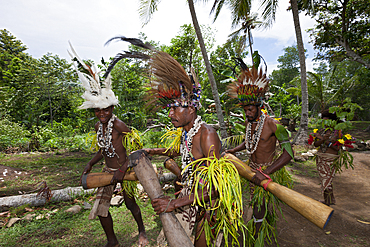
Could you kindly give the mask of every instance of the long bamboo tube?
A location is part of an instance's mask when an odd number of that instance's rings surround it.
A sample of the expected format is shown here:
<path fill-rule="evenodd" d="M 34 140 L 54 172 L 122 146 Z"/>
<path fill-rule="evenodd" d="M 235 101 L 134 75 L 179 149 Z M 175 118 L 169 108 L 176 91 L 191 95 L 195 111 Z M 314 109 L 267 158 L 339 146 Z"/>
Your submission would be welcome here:
<path fill-rule="evenodd" d="M 146 152 L 143 150 L 139 150 L 130 154 L 129 159 L 129 166 L 133 168 L 141 184 L 147 193 L 151 200 L 163 197 L 164 195 L 156 174 Z M 159 216 L 161 220 L 166 238 L 167 238 L 168 244 L 172 247 L 193 247 L 193 244 L 173 212 L 168 213 L 161 213 Z"/>
<path fill-rule="evenodd" d="M 82 186 L 84 189 L 88 189 L 106 186 L 111 184 L 111 181 L 114 175 L 109 173 L 103 172 L 99 173 L 88 173 L 83 175 L 82 178 Z M 128 180 L 132 181 L 139 180 L 134 172 L 127 172 L 125 175 L 123 180 Z"/>
<path fill-rule="evenodd" d="M 267 185 L 267 190 L 276 196 L 281 200 L 299 213 L 313 223 L 322 229 L 324 229 L 328 223 L 332 215 L 334 210 L 330 207 L 322 203 L 288 188 L 279 184 L 272 182 Z M 245 177 L 246 179 L 251 180 L 255 173 L 251 171 L 250 167 L 239 159 L 230 153 L 226 153 L 224 157 L 232 161 L 241 176 Z M 261 186 L 269 181 L 266 179 L 261 182 Z"/>
<path fill-rule="evenodd" d="M 164 162 L 164 164 L 165 168 L 172 172 L 174 174 L 178 177 L 182 176 L 181 175 L 181 170 L 179 166 L 177 164 L 172 158 L 168 157 Z"/>

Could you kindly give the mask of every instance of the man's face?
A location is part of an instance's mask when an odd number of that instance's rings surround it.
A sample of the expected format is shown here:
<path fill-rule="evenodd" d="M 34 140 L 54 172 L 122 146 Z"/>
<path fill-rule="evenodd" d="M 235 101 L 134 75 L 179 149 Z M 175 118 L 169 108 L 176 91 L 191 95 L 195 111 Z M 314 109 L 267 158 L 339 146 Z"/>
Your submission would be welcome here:
<path fill-rule="evenodd" d="M 245 112 L 247 120 L 249 121 L 247 122 L 252 122 L 256 120 L 259 116 L 260 111 L 259 107 L 258 107 L 254 105 L 246 105 L 248 106 L 244 106 L 243 108 Z"/>
<path fill-rule="evenodd" d="M 171 120 L 171 121 L 175 128 L 183 127 L 190 123 L 191 119 L 191 115 L 189 112 L 189 107 L 188 107 L 175 106 L 171 107 L 169 111 L 169 115 L 168 115 Z"/>
<path fill-rule="evenodd" d="M 102 109 L 95 108 L 94 111 L 95 115 L 100 121 L 100 122 L 104 124 L 108 122 L 112 116 L 113 112 L 114 106 L 109 106 L 109 107 Z"/>

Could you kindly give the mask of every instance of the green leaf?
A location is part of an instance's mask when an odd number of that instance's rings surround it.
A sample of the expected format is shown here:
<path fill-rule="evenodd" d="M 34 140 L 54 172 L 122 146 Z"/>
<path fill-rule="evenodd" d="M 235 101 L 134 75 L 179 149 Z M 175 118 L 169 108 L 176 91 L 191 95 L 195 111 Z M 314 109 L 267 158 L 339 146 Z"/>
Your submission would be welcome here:
<path fill-rule="evenodd" d="M 263 230 L 261 230 L 257 239 L 256 240 L 254 247 L 263 247 L 264 245 L 264 240 L 263 236 L 264 238 Z"/>
<path fill-rule="evenodd" d="M 244 133 L 246 128 L 244 125 L 237 123 L 235 123 L 234 126 L 236 130 Z"/>
<path fill-rule="evenodd" d="M 275 133 L 275 135 L 279 141 L 285 141 L 289 140 L 289 134 L 283 125 L 279 124 L 276 124 L 277 128 L 277 129 Z"/>
<path fill-rule="evenodd" d="M 233 77 L 233 72 L 229 70 L 224 70 L 220 72 L 222 73 L 221 74 L 228 77 Z"/>
<path fill-rule="evenodd" d="M 291 145 L 289 141 L 289 134 L 285 127 L 279 124 L 277 124 L 277 129 L 275 133 L 275 135 L 280 142 L 282 142 L 281 145 L 281 147 L 287 151 L 292 158 L 294 157 L 293 152 Z"/>

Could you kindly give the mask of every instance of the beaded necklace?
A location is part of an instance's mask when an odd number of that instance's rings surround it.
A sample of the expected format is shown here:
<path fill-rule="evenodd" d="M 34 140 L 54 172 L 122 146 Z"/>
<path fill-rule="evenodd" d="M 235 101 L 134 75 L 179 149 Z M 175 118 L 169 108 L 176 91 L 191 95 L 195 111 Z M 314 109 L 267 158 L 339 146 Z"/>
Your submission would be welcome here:
<path fill-rule="evenodd" d="M 266 117 L 266 115 L 264 114 L 262 114 L 259 121 L 257 121 L 256 131 L 252 134 L 254 135 L 251 134 L 252 124 L 251 122 L 248 122 L 246 130 L 246 141 L 245 143 L 247 155 L 250 156 L 255 152 L 258 146 L 258 145 L 263 128 Z"/>
<path fill-rule="evenodd" d="M 103 123 L 100 122 L 97 133 L 97 143 L 100 148 L 102 148 L 103 152 L 105 150 L 107 157 L 112 158 L 113 158 L 115 154 L 118 158 L 118 154 L 116 154 L 115 149 L 112 142 L 113 123 L 116 117 L 113 113 L 112 116 L 108 122 L 107 126 L 105 130 L 105 135 L 104 137 L 103 130 Z M 109 151 L 112 150 L 112 152 Z"/>
<path fill-rule="evenodd" d="M 195 119 L 193 127 L 187 132 L 188 131 L 183 130 L 180 147 L 180 153 L 182 154 L 181 158 L 182 164 L 182 169 L 187 169 L 183 172 L 182 181 L 183 185 L 186 181 L 188 181 L 188 185 L 191 186 L 193 182 L 193 178 L 191 178 L 192 171 L 192 167 L 187 165 L 192 162 L 192 158 L 194 161 L 194 158 L 192 154 L 192 144 L 193 138 L 195 135 L 199 130 L 204 122 L 202 121 L 200 116 L 199 116 Z"/>

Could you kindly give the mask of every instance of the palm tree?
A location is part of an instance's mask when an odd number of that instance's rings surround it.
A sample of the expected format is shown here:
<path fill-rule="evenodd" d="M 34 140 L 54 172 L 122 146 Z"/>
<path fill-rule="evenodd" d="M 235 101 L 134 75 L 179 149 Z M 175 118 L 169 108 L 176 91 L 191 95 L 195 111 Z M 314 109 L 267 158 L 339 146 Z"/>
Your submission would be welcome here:
<path fill-rule="evenodd" d="M 305 51 L 303 43 L 302 34 L 299 19 L 299 15 L 298 4 L 297 0 L 290 0 L 294 23 L 296 35 L 300 64 L 301 85 L 302 99 L 302 108 L 300 126 L 298 133 L 295 137 L 293 142 L 299 144 L 305 144 L 307 139 L 308 125 L 308 113 L 309 105 L 308 98 L 307 79 L 306 70 L 305 55 Z"/>
<path fill-rule="evenodd" d="M 238 48 L 237 53 L 242 53 L 247 46 L 247 41 L 248 41 L 251 57 L 252 55 L 252 64 L 254 64 L 253 58 L 253 54 L 254 54 L 252 45 L 253 45 L 252 29 L 265 28 L 266 24 L 258 19 L 258 14 L 254 13 L 250 13 L 251 9 L 251 0 L 243 0 L 241 1 L 230 1 L 231 8 L 232 24 L 232 29 L 239 28 L 229 35 L 229 41 L 232 42 L 236 41 L 240 44 Z M 220 2 L 216 0 L 212 8 L 211 13 L 215 12 L 214 22 L 216 20 L 223 5 L 223 1 Z"/>
<path fill-rule="evenodd" d="M 226 139 L 227 135 L 226 127 L 223 115 L 218 91 L 217 86 L 208 57 L 204 42 L 200 28 L 195 11 L 194 4 L 193 0 L 188 0 L 189 7 L 193 23 L 194 28 L 196 33 L 203 57 L 210 83 L 213 97 L 215 102 L 216 111 L 220 127 L 221 137 Z M 147 24 L 150 20 L 152 15 L 155 11 L 160 0 L 140 0 L 140 6 L 139 11 L 142 19 L 143 25 Z"/>
<path fill-rule="evenodd" d="M 304 144 L 307 138 L 308 124 L 308 100 L 307 81 L 306 74 L 305 53 L 301 31 L 299 19 L 298 3 L 297 0 L 290 0 L 297 41 L 300 63 L 301 84 L 302 96 L 302 107 L 300 127 L 298 132 L 293 142 L 300 144 Z M 216 10 L 215 15 L 216 19 L 222 7 L 226 3 L 232 8 L 233 19 L 237 18 L 241 18 L 244 13 L 244 16 L 248 16 L 250 12 L 251 0 L 231 0 L 227 1 L 223 0 L 214 0 L 212 11 Z M 263 19 L 266 21 L 266 26 L 271 26 L 275 19 L 276 10 L 278 6 L 278 0 L 262 0 L 262 6 L 264 10 L 262 14 Z M 309 4 L 310 0 L 304 0 L 305 3 Z"/>

